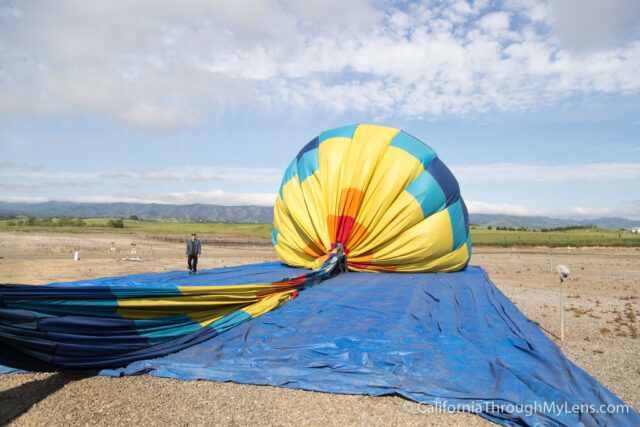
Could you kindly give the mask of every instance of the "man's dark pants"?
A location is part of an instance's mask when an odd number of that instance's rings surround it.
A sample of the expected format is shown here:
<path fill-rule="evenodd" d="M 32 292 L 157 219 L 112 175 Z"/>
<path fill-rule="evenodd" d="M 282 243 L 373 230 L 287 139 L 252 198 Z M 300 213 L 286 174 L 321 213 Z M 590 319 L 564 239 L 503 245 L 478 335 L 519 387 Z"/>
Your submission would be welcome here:
<path fill-rule="evenodd" d="M 194 254 L 192 254 L 188 256 L 188 266 L 190 271 L 196 272 L 197 268 L 198 257 Z"/>

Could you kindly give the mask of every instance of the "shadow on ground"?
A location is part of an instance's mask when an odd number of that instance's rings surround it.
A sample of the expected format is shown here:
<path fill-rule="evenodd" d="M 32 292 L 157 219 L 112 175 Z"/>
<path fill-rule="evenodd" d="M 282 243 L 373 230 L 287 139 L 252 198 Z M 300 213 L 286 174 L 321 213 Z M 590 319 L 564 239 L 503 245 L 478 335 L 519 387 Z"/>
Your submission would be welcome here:
<path fill-rule="evenodd" d="M 90 377 L 90 375 L 81 374 L 57 373 L 44 379 L 31 381 L 5 391 L 0 392 L 0 425 L 4 425 L 28 411 L 31 407 L 62 388 L 67 384 L 71 382 L 81 380 Z"/>

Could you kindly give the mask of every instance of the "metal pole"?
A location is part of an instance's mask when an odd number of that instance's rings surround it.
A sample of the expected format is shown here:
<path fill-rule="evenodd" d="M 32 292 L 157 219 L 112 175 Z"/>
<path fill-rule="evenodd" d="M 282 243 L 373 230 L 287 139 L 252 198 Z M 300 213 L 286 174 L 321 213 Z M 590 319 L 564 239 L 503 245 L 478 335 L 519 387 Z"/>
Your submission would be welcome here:
<path fill-rule="evenodd" d="M 550 272 L 552 272 L 553 274 L 552 259 L 552 251 L 553 250 L 549 249 L 549 253 L 548 254 L 549 260 Z"/>
<path fill-rule="evenodd" d="M 564 341 L 564 283 L 562 279 L 561 280 L 561 300 L 560 309 L 561 317 L 560 321 L 561 337 L 561 341 Z"/>

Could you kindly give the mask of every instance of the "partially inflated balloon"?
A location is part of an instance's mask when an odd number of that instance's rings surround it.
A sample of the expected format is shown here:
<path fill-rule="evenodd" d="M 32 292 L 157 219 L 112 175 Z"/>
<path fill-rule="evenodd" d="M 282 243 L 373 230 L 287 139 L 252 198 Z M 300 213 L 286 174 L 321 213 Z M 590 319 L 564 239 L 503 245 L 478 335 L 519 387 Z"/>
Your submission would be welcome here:
<path fill-rule="evenodd" d="M 397 129 L 371 125 L 356 125 L 326 131 L 303 147 L 286 170 L 274 210 L 273 242 L 280 259 L 289 265 L 306 268 L 317 268 L 337 242 L 344 243 L 349 269 L 361 271 L 442 272 L 459 271 L 467 265 L 471 252 L 467 209 L 461 197 L 457 180 L 432 149 L 417 139 Z"/>

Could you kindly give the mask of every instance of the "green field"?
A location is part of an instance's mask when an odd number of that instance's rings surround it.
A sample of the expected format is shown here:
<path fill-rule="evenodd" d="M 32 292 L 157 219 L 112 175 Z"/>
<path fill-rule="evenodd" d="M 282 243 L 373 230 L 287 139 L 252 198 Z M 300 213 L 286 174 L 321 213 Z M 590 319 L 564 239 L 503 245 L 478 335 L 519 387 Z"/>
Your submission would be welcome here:
<path fill-rule="evenodd" d="M 601 246 L 630 247 L 640 247 L 640 234 L 622 233 L 618 231 L 583 229 L 564 231 L 553 231 L 547 232 L 529 231 L 489 230 L 485 227 L 477 226 L 471 226 L 471 237 L 473 245 L 484 246 L 501 246 L 505 247 L 520 246 L 578 247 Z"/>
<path fill-rule="evenodd" d="M 251 236 L 271 239 L 272 224 L 236 224 L 214 223 L 192 223 L 168 221 L 149 221 L 123 220 L 124 228 L 109 227 L 108 222 L 114 218 L 90 218 L 82 220 L 87 224 L 83 226 L 38 225 L 34 226 L 22 225 L 11 225 L 11 222 L 16 223 L 16 220 L 10 221 L 6 220 L 0 221 L 0 231 L 41 232 L 56 232 L 79 233 L 95 232 L 100 233 L 132 233 L 162 235 L 173 234 L 189 234 L 193 232 L 200 234 L 231 234 Z"/>
<path fill-rule="evenodd" d="M 0 231 L 85 233 L 90 232 L 128 233 L 162 235 L 180 234 L 187 235 L 193 232 L 201 234 L 229 234 L 242 235 L 270 239 L 272 230 L 272 224 L 237 224 L 215 223 L 188 223 L 176 221 L 147 221 L 123 220 L 124 228 L 115 228 L 108 225 L 113 218 L 89 218 L 83 220 L 86 225 L 78 226 L 55 226 L 57 220 L 53 219 L 53 224 L 43 225 L 18 225 L 16 221 L 0 220 Z M 472 245 L 483 246 L 500 246 L 504 247 L 519 246 L 538 246 L 561 247 L 595 246 L 640 247 L 640 234 L 621 233 L 616 231 L 585 229 L 546 232 L 534 231 L 526 231 L 490 230 L 485 227 L 472 225 L 471 230 Z"/>

